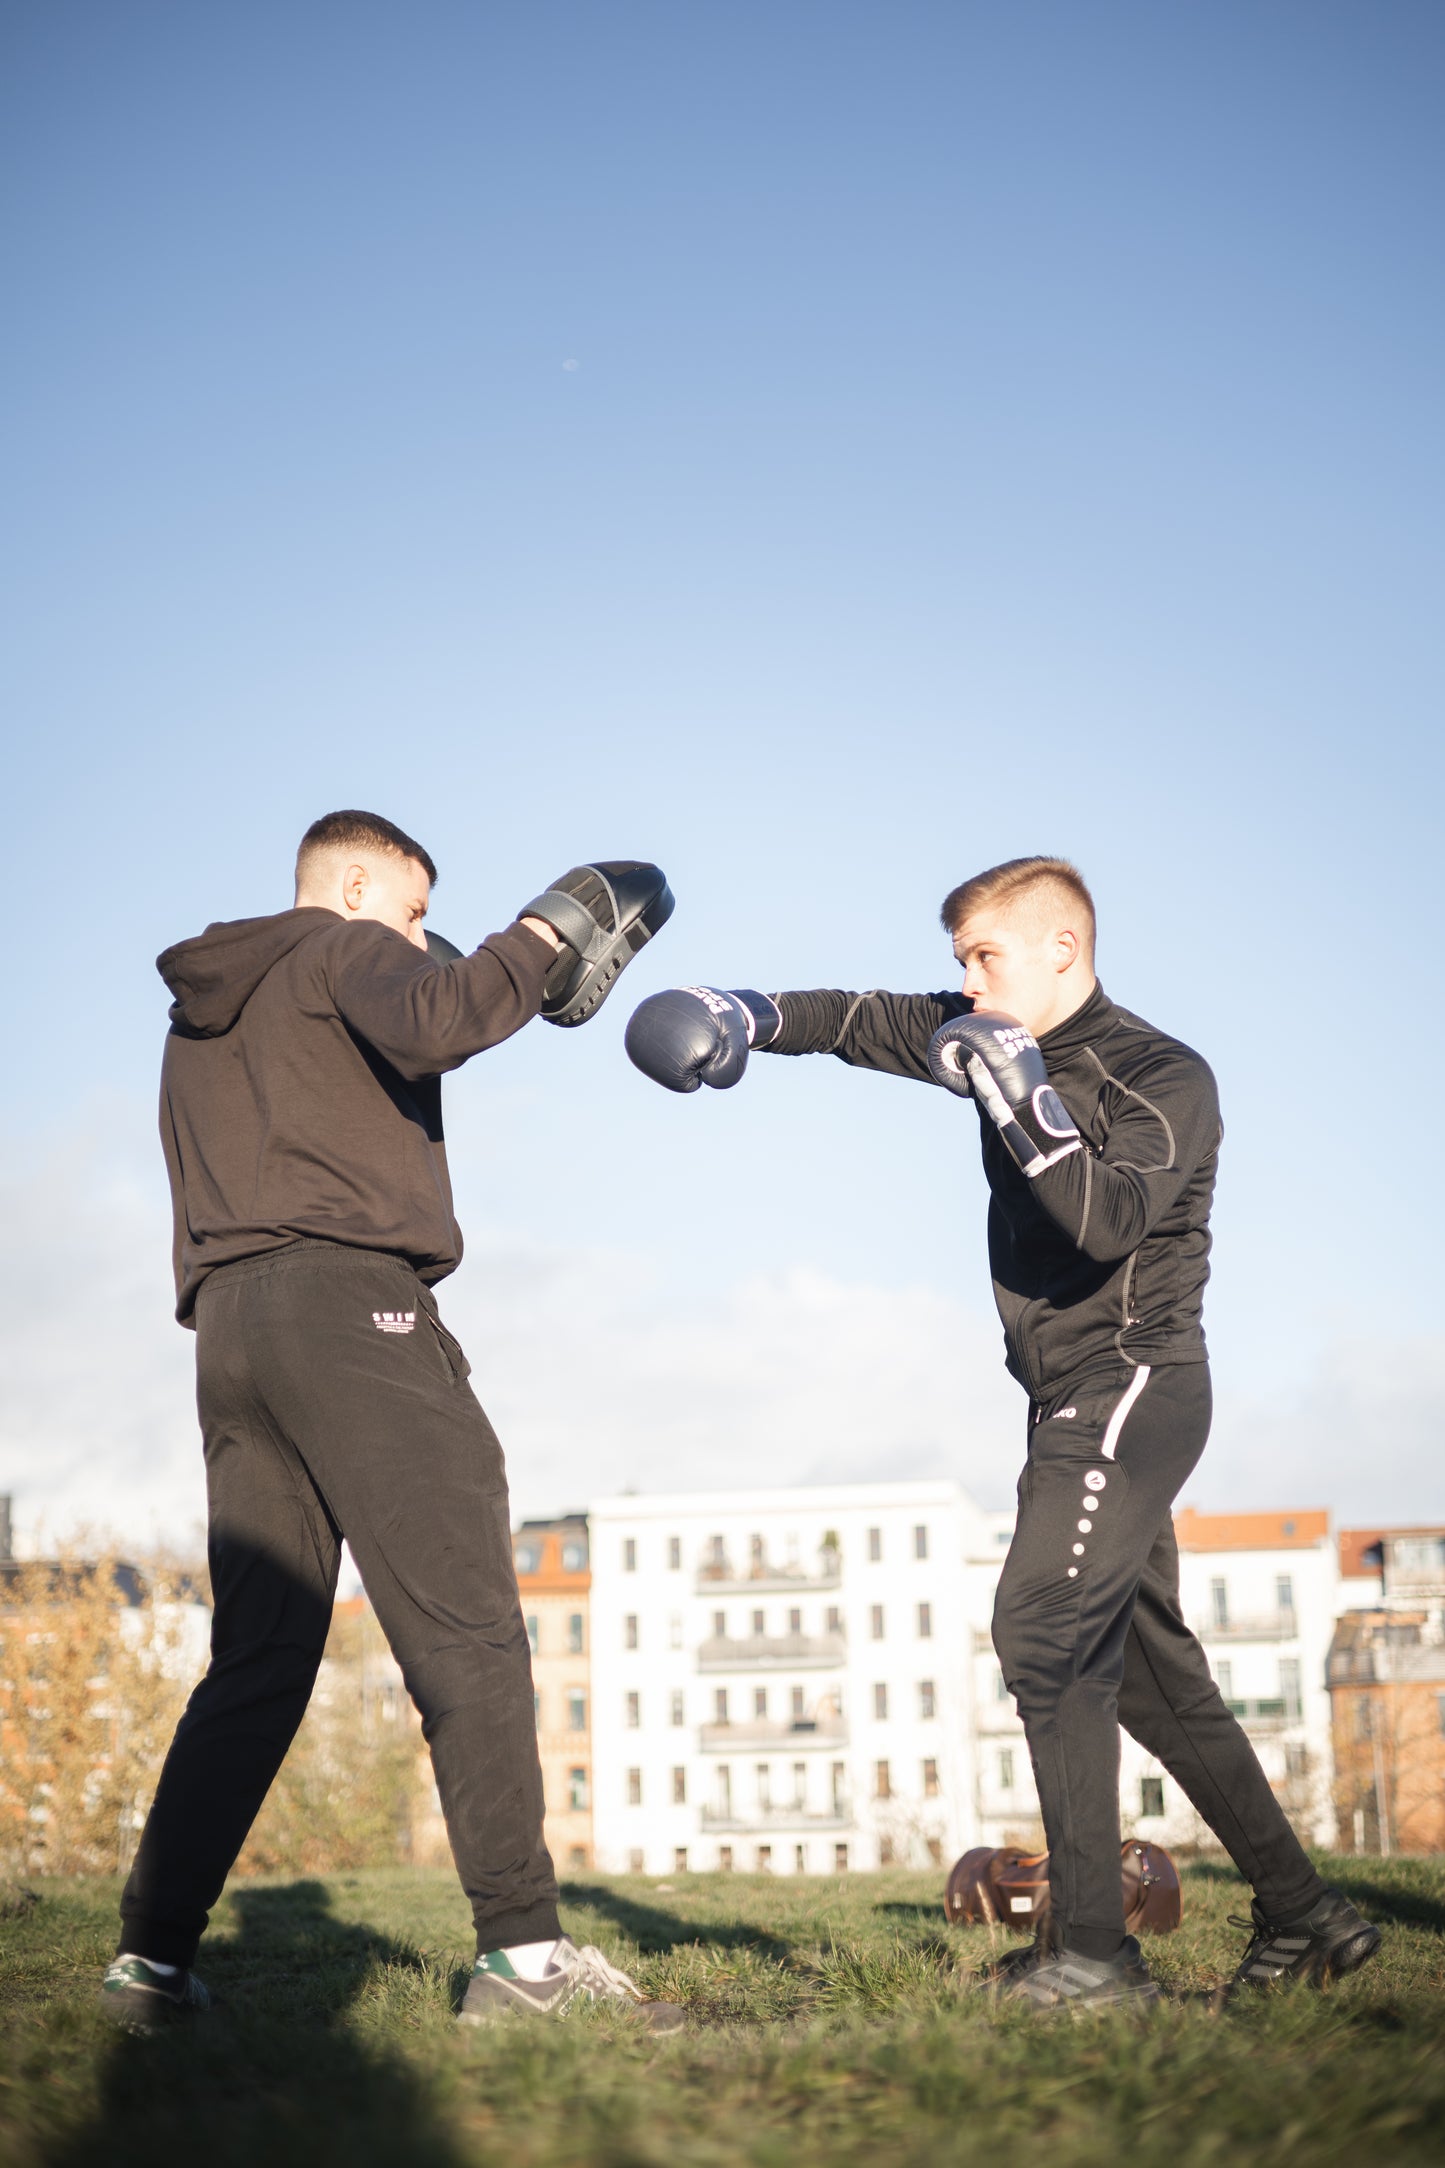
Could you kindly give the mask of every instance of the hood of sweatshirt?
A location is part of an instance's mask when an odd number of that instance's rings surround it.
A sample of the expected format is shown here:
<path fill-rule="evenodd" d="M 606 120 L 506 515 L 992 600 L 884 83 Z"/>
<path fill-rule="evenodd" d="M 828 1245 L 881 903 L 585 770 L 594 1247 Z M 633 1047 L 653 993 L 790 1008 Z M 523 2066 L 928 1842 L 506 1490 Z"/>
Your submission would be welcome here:
<path fill-rule="evenodd" d="M 322 907 L 304 907 L 264 917 L 212 924 L 201 934 L 170 947 L 157 960 L 157 969 L 174 998 L 169 1014 L 173 1030 L 187 1037 L 215 1037 L 230 1030 L 269 971 L 305 939 L 339 922 L 336 914 Z"/>

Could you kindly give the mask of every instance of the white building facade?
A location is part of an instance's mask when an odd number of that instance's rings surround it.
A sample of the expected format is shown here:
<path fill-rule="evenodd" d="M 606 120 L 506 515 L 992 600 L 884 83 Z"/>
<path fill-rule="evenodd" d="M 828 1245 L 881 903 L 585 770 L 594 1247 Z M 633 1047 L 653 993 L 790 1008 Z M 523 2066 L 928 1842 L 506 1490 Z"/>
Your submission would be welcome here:
<path fill-rule="evenodd" d="M 725 1869 L 818 1874 L 902 1863 L 946 1865 L 976 1837 L 967 1554 L 983 1542 L 978 1511 L 954 1483 L 920 1482 L 783 1491 L 610 1498 L 591 1508 L 594 1837 L 599 1868 L 654 1873 Z"/>

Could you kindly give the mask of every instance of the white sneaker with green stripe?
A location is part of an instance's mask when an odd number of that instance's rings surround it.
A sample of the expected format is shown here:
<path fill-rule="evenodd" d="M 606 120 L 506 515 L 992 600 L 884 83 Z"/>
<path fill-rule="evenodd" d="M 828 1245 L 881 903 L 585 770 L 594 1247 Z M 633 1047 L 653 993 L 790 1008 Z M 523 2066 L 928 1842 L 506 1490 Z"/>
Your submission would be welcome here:
<path fill-rule="evenodd" d="M 559 2017 L 581 1996 L 633 2017 L 641 2028 L 658 2035 L 677 2033 L 684 2025 L 684 2012 L 679 2005 L 648 2000 L 628 1975 L 609 1961 L 601 1950 L 591 1945 L 579 1948 L 565 1935 L 555 1943 L 546 1973 L 538 1981 L 519 1977 L 504 1949 L 478 1956 L 459 2015 L 464 2022 L 486 2024 L 508 2015 Z"/>
<path fill-rule="evenodd" d="M 104 2013 L 114 2022 L 133 2032 L 144 2032 L 212 2008 L 212 1996 L 195 1974 L 182 1967 L 160 1966 L 134 1954 L 122 1953 L 113 1960 L 103 1978 L 100 1995 Z"/>

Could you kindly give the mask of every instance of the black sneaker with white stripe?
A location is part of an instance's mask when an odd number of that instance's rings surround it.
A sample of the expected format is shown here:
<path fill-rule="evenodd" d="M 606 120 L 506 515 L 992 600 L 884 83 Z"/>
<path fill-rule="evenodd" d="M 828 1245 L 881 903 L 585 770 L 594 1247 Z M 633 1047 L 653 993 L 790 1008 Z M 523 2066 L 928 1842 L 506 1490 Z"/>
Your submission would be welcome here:
<path fill-rule="evenodd" d="M 160 1969 L 141 1957 L 123 1952 L 112 1961 L 103 1978 L 100 1994 L 102 2007 L 108 2019 L 129 2031 L 143 2033 L 211 2009 L 213 2000 L 203 1983 L 189 1970 L 168 1967 Z"/>
<path fill-rule="evenodd" d="M 1142 2008 L 1162 2001 L 1162 1992 L 1145 1967 L 1137 1940 L 1128 1936 L 1117 1957 L 1107 1960 L 1093 1959 L 1060 1947 L 1051 1953 L 1041 1950 L 1037 1962 L 1021 1964 L 1015 1974 L 995 1990 L 1001 2002 L 1024 2006 L 1039 2014 L 1072 2013 L 1123 2007 Z"/>
<path fill-rule="evenodd" d="M 548 1972 L 540 1982 L 519 1978 L 503 1951 L 478 1957 L 458 2016 L 466 2023 L 487 2024 L 509 2015 L 560 2017 L 579 1996 L 616 2009 L 635 2019 L 641 2028 L 658 2036 L 681 2031 L 685 2014 L 679 2005 L 648 2000 L 626 1973 L 612 1964 L 596 1946 L 578 1947 L 565 1935 L 555 1945 Z"/>
<path fill-rule="evenodd" d="M 1366 1920 L 1338 1889 L 1328 1888 L 1309 1911 L 1293 1920 L 1272 1920 L 1253 1902 L 1250 1921 L 1231 1917 L 1231 1924 L 1251 1930 L 1251 1940 L 1230 1984 L 1230 1991 L 1274 1987 L 1294 1980 L 1320 1987 L 1359 1968 L 1379 1949 L 1381 1938 L 1378 1928 Z"/>

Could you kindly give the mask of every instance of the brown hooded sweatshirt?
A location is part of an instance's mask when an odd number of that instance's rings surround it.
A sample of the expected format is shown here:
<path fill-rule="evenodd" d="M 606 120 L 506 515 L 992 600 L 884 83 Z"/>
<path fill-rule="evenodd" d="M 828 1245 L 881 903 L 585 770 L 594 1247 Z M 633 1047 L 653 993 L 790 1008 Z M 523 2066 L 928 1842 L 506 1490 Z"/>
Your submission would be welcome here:
<path fill-rule="evenodd" d="M 214 925 L 163 953 L 156 967 L 175 997 L 163 1063 L 160 1123 L 173 1200 L 177 1318 L 193 1328 L 196 1291 L 216 1266 L 314 1238 L 402 1255 L 429 1285 L 456 1269 L 464 1247 L 452 1204 L 441 1117 L 440 1075 L 513 1034 L 537 1013 L 552 952 L 542 939 L 515 923 L 457 963 L 439 964 L 396 932 L 374 921 L 348 922 L 323 907 Z"/>

